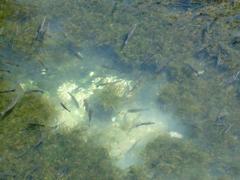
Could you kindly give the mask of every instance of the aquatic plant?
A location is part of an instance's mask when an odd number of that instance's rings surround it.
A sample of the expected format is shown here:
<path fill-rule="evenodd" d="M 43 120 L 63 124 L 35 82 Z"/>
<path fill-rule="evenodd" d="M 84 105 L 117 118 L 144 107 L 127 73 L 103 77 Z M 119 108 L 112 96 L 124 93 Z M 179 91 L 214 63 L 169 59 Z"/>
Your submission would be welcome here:
<path fill-rule="evenodd" d="M 123 179 L 130 180 L 144 180 L 149 179 L 149 176 L 147 174 L 146 169 L 143 168 L 145 167 L 138 165 L 140 166 L 132 166 L 127 169 L 127 173 L 125 178 Z"/>
<path fill-rule="evenodd" d="M 59 178 L 84 179 L 121 179 L 121 171 L 114 166 L 106 150 L 100 146 L 93 143 L 91 139 L 86 140 L 84 134 L 83 136 L 84 130 L 80 129 L 70 133 L 54 133 L 58 125 L 56 127 L 51 124 L 54 119 L 56 114 L 55 107 L 52 103 L 50 103 L 48 98 L 41 94 L 33 93 L 25 93 L 17 103 L 15 108 L 3 119 L 0 120 L 1 124 L 0 129 L 0 138 L 1 142 L 0 149 L 0 159 L 3 164 L 0 168 L 1 174 L 1 178 L 17 178 L 21 179 L 32 178 L 41 178 L 50 179 L 58 177 Z M 1 110 L 5 108 L 17 92 L 1 94 L 0 95 L 1 100 L 0 105 Z M 0 85 L 0 89 L 9 88 L 10 84 L 7 82 L 2 82 Z"/>
<path fill-rule="evenodd" d="M 190 142 L 180 139 L 176 138 L 172 138 L 168 136 L 160 136 L 155 139 L 146 146 L 144 153 L 145 164 L 147 167 L 153 174 L 154 179 L 209 179 L 208 170 L 208 157 L 206 153 L 205 153 Z"/>
<path fill-rule="evenodd" d="M 94 95 L 90 97 L 90 105 L 91 103 L 94 110 L 95 115 L 101 118 L 101 116 L 104 120 L 104 116 L 106 118 L 110 118 L 112 115 L 118 111 L 122 103 L 125 98 L 123 92 L 123 88 L 122 83 L 119 83 L 113 84 L 110 83 L 104 87 L 102 88 L 104 89 L 97 89 L 94 93 Z"/>

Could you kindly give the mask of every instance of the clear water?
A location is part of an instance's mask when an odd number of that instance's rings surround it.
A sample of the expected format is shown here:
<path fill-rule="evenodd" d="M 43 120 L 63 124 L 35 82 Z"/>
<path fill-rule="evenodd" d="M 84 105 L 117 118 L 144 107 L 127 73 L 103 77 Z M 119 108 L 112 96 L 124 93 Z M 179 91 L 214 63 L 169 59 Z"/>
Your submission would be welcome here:
<path fill-rule="evenodd" d="M 20 0 L 16 1 L 0 0 L 0 110 L 1 114 L 0 125 L 0 179 L 134 179 L 167 179 L 171 180 L 178 179 L 240 179 L 240 172 L 240 131 L 240 98 L 239 82 L 240 48 L 240 2 L 178 0 L 164 1 L 118 0 L 89 1 L 77 0 L 68 1 L 62 0 L 48 0 L 38 1 Z"/>

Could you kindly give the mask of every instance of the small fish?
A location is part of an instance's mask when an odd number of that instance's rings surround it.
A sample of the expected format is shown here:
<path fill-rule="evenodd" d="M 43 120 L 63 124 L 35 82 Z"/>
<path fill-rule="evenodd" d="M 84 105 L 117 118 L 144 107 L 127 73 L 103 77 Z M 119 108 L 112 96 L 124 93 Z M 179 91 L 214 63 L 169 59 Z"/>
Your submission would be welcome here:
<path fill-rule="evenodd" d="M 232 47 L 237 48 L 235 47 L 239 47 L 240 41 L 240 36 L 238 36 L 234 37 L 231 41 L 231 43 Z"/>
<path fill-rule="evenodd" d="M 111 85 L 115 84 L 122 81 L 120 80 L 118 80 L 116 81 L 103 83 L 100 83 L 96 85 L 98 87 L 100 86 Z"/>
<path fill-rule="evenodd" d="M 74 95 L 72 95 L 69 91 L 68 93 L 70 96 L 74 104 L 77 108 L 79 108 L 79 104 L 77 100 Z"/>
<path fill-rule="evenodd" d="M 29 90 L 24 93 L 39 93 L 43 94 L 45 92 L 43 90 L 39 89 L 31 89 L 33 90 Z"/>
<path fill-rule="evenodd" d="M 89 108 L 89 105 L 87 99 L 84 99 L 83 101 L 83 105 L 86 112 L 88 112 Z"/>
<path fill-rule="evenodd" d="M 136 128 L 142 126 L 151 125 L 156 123 L 154 122 L 145 122 L 137 124 L 134 126 Z"/>
<path fill-rule="evenodd" d="M 63 108 L 69 112 L 72 112 L 61 102 L 60 104 Z"/>
<path fill-rule="evenodd" d="M 71 54 L 75 56 L 79 59 L 82 60 L 84 58 L 81 52 L 78 51 L 79 48 L 73 43 L 71 42 L 70 41 L 67 45 L 67 49 L 69 52 Z"/>
<path fill-rule="evenodd" d="M 92 115 L 93 113 L 92 109 L 89 109 L 88 112 L 88 117 L 89 125 L 89 127 L 92 119 Z"/>
<path fill-rule="evenodd" d="M 133 35 L 136 29 L 137 25 L 138 24 L 134 24 L 134 25 L 130 31 L 128 32 L 124 38 L 123 42 L 121 46 L 121 50 L 123 50 L 123 48 L 127 45 L 129 40 Z"/>
<path fill-rule="evenodd" d="M 39 26 L 36 33 L 34 40 L 37 41 L 42 42 L 44 39 L 45 34 L 47 30 L 46 23 L 46 16 L 45 16 L 42 21 L 42 22 Z"/>
<path fill-rule="evenodd" d="M 200 12 L 200 13 L 193 16 L 192 19 L 193 20 L 195 20 L 199 18 L 205 18 L 203 17 L 208 18 L 210 17 L 209 14 Z"/>
<path fill-rule="evenodd" d="M 111 15 L 112 17 L 117 9 L 118 3 L 118 2 L 114 1 L 113 4 L 113 6 L 111 11 Z"/>
<path fill-rule="evenodd" d="M 133 109 L 128 109 L 127 112 L 130 113 L 135 113 L 143 111 L 146 111 L 150 109 L 146 108 L 131 108 Z"/>
<path fill-rule="evenodd" d="M 206 40 L 207 37 L 206 37 L 208 33 L 208 25 L 205 25 L 202 30 L 201 33 L 201 43 L 203 43 L 204 44 Z"/>
<path fill-rule="evenodd" d="M 43 145 L 43 137 L 41 132 L 40 137 L 38 141 L 35 145 L 32 146 L 32 148 L 38 150 L 40 147 L 41 146 Z"/>
<path fill-rule="evenodd" d="M 17 67 L 21 66 L 20 65 L 10 61 L 3 61 L 3 63 L 9 65 Z"/>
<path fill-rule="evenodd" d="M 239 80 L 240 71 L 238 71 L 229 78 L 225 80 L 225 84 L 228 85 L 232 84 Z"/>
<path fill-rule="evenodd" d="M 0 93 L 6 93 L 15 92 L 17 90 L 15 89 L 11 89 L 7 90 L 4 90 L 0 91 Z"/>
<path fill-rule="evenodd" d="M 26 128 L 26 130 L 34 130 L 41 127 L 45 127 L 45 125 L 37 123 L 29 123 Z"/>
<path fill-rule="evenodd" d="M 20 95 L 17 95 L 17 96 L 7 107 L 4 111 L 0 112 L 0 115 L 2 119 L 6 116 L 13 110 L 20 98 Z"/>
<path fill-rule="evenodd" d="M 199 72 L 193 67 L 189 64 L 185 63 L 185 67 L 187 71 L 188 70 L 193 73 L 197 76 L 199 76 Z"/>
<path fill-rule="evenodd" d="M 132 129 L 137 128 L 141 126 L 146 126 L 155 124 L 155 122 L 142 122 L 144 123 L 140 123 L 136 124 L 129 129 L 129 133 Z"/>
<path fill-rule="evenodd" d="M 1 72 L 5 72 L 10 73 L 12 72 L 10 70 L 0 69 Z"/>

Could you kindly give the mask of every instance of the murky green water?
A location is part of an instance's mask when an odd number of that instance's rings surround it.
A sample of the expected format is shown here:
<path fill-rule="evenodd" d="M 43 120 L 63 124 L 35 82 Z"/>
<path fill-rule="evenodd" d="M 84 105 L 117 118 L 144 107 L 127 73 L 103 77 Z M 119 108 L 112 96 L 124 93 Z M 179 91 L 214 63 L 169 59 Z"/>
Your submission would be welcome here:
<path fill-rule="evenodd" d="M 104 0 L 100 1 L 90 0 L 45 0 L 41 1 L 29 0 L 0 0 L 0 143 L 0 179 L 81 179 L 85 180 L 100 179 L 158 180 L 162 179 L 173 180 L 208 180 L 236 180 L 240 178 L 240 82 L 240 2 L 236 1 L 164 0 L 160 1 L 124 0 Z"/>

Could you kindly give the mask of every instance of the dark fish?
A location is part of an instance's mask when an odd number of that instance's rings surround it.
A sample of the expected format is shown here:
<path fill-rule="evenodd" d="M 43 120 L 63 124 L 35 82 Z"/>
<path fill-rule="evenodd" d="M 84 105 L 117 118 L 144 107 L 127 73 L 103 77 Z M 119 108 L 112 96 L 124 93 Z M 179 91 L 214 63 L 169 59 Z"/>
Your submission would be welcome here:
<path fill-rule="evenodd" d="M 25 178 L 23 179 L 28 180 L 33 180 L 34 178 L 33 176 L 35 172 L 36 171 L 41 167 L 39 165 L 35 165 L 25 174 Z"/>
<path fill-rule="evenodd" d="M 146 108 L 131 108 L 133 109 L 128 109 L 127 112 L 130 113 L 135 113 L 143 111 L 146 111 L 150 109 Z"/>
<path fill-rule="evenodd" d="M 87 99 L 84 99 L 83 101 L 83 105 L 86 112 L 88 112 L 89 108 L 89 105 Z"/>
<path fill-rule="evenodd" d="M 88 112 L 88 117 L 89 125 L 89 127 L 92 119 L 92 115 L 93 113 L 92 109 L 89 109 Z"/>
<path fill-rule="evenodd" d="M 227 124 L 229 125 L 225 128 L 223 133 L 225 134 L 229 132 L 233 125 L 234 124 Z"/>
<path fill-rule="evenodd" d="M 15 92 L 17 90 L 15 89 L 11 89 L 7 90 L 4 90 L 0 91 L 0 93 L 6 93 Z"/>
<path fill-rule="evenodd" d="M 68 93 L 70 96 L 74 104 L 77 108 L 79 108 L 79 104 L 77 100 L 74 95 L 72 95 L 69 91 Z"/>
<path fill-rule="evenodd" d="M 118 2 L 114 1 L 113 4 L 113 6 L 111 11 L 111 15 L 112 17 L 117 9 L 118 3 Z"/>
<path fill-rule="evenodd" d="M 155 124 L 155 122 L 142 122 L 144 123 L 139 123 L 135 125 L 131 128 L 130 128 L 129 132 L 130 131 L 135 128 L 137 128 L 141 126 L 146 126 Z"/>
<path fill-rule="evenodd" d="M 80 59 L 80 60 L 84 58 L 82 54 L 78 51 L 78 47 L 73 43 L 71 42 L 67 44 L 67 49 L 69 52 L 71 54 L 75 56 L 79 59 Z"/>
<path fill-rule="evenodd" d="M 1 72 L 5 72 L 10 73 L 12 72 L 10 70 L 0 69 Z"/>
<path fill-rule="evenodd" d="M 201 43 L 205 43 L 207 34 L 208 34 L 208 25 L 205 25 L 202 30 L 201 33 Z"/>
<path fill-rule="evenodd" d="M 70 171 L 70 167 L 67 165 L 61 165 L 61 166 L 57 168 L 57 174 L 61 179 L 64 175 L 65 177 Z"/>
<path fill-rule="evenodd" d="M 40 137 L 38 141 L 35 145 L 32 146 L 33 149 L 37 149 L 37 151 L 40 147 L 41 146 L 43 145 L 43 137 L 41 132 Z"/>
<path fill-rule="evenodd" d="M 215 121 L 215 124 L 218 126 L 225 126 L 225 115 L 218 115 Z"/>
<path fill-rule="evenodd" d="M 208 28 L 208 32 L 211 28 L 212 30 L 212 28 L 218 19 L 218 17 L 216 17 L 209 23 Z"/>
<path fill-rule="evenodd" d="M 36 33 L 34 40 L 36 41 L 43 42 L 45 34 L 47 30 L 46 19 L 46 17 L 44 17 L 41 24 L 39 26 Z"/>
<path fill-rule="evenodd" d="M 193 67 L 189 64 L 185 63 L 185 67 L 184 68 L 186 73 L 189 72 L 189 73 L 193 73 L 197 76 L 199 76 L 199 72 Z"/>
<path fill-rule="evenodd" d="M 137 124 L 133 127 L 137 127 L 135 128 L 142 126 L 151 125 L 156 123 L 154 122 L 144 122 L 142 123 Z"/>
<path fill-rule="evenodd" d="M 26 128 L 26 130 L 33 130 L 37 129 L 41 127 L 45 127 L 45 125 L 37 123 L 29 123 Z"/>
<path fill-rule="evenodd" d="M 225 84 L 229 85 L 234 83 L 239 80 L 240 71 L 238 71 L 229 78 L 225 80 Z"/>
<path fill-rule="evenodd" d="M 239 48 L 240 46 L 240 36 L 238 36 L 234 37 L 231 41 L 231 46 L 235 48 Z"/>
<path fill-rule="evenodd" d="M 4 179 L 2 180 L 9 179 L 15 179 L 16 175 L 15 173 L 11 172 L 0 172 L 0 179 Z"/>
<path fill-rule="evenodd" d="M 62 102 L 60 103 L 63 108 L 69 112 L 71 112 Z"/>
<path fill-rule="evenodd" d="M 39 93 L 43 94 L 45 92 L 43 90 L 39 89 L 32 89 L 34 90 L 29 90 L 24 93 Z"/>
<path fill-rule="evenodd" d="M 209 14 L 200 12 L 200 13 L 193 16 L 192 19 L 193 20 L 195 20 L 202 17 L 208 17 L 206 18 L 210 17 Z"/>
<path fill-rule="evenodd" d="M 2 63 L 9 65 L 19 67 L 20 65 L 10 61 L 5 61 Z"/>
<path fill-rule="evenodd" d="M 17 95 L 17 96 L 7 107 L 4 111 L 0 112 L 0 115 L 2 119 L 6 116 L 13 110 L 20 98 L 20 95 Z"/>
<path fill-rule="evenodd" d="M 132 28 L 127 34 L 124 38 L 123 42 L 121 46 L 121 50 L 123 50 L 123 48 L 127 45 L 129 40 L 133 35 L 136 29 L 137 25 L 138 24 L 134 24 L 134 26 Z"/>

